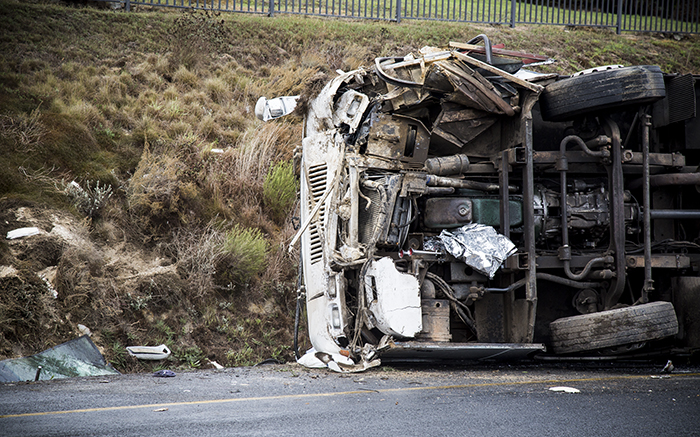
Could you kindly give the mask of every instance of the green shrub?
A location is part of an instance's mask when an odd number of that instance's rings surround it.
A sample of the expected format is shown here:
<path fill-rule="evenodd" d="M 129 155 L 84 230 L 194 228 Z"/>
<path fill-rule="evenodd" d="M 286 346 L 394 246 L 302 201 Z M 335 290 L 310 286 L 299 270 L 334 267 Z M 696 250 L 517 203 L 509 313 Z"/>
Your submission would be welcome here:
<path fill-rule="evenodd" d="M 247 285 L 250 280 L 261 273 L 265 267 L 265 260 L 268 248 L 268 244 L 264 236 L 260 230 L 255 228 L 245 228 L 236 224 L 231 230 L 227 232 L 225 240 L 223 244 L 223 254 L 222 258 L 217 269 L 218 276 L 224 280 L 229 282 L 233 285 Z"/>
<path fill-rule="evenodd" d="M 273 218 L 278 221 L 282 221 L 288 213 L 296 198 L 297 188 L 297 181 L 295 177 L 293 165 L 292 161 L 280 161 L 269 169 L 263 185 L 263 197 L 264 203 L 269 210 Z"/>

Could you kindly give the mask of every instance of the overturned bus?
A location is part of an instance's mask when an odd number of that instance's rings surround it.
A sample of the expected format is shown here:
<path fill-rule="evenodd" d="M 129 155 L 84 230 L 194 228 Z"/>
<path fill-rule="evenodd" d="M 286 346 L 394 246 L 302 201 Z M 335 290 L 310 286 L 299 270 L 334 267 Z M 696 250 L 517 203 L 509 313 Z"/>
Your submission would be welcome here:
<path fill-rule="evenodd" d="M 536 73 L 526 68 L 547 58 L 493 47 L 482 34 L 468 43 L 451 43 L 446 49 L 426 48 L 414 54 L 376 59 L 373 68 L 340 73 L 310 102 L 306 120 L 300 176 L 301 227 L 293 243 L 299 241 L 309 336 L 313 348 L 298 360 L 308 366 L 327 366 L 338 371 L 359 371 L 392 360 L 521 358 L 537 354 L 543 357 L 595 357 L 646 356 L 655 352 L 689 354 L 700 347 L 700 119 L 695 114 L 700 97 L 699 76 L 663 73 L 657 66 L 608 66 L 567 76 Z"/>

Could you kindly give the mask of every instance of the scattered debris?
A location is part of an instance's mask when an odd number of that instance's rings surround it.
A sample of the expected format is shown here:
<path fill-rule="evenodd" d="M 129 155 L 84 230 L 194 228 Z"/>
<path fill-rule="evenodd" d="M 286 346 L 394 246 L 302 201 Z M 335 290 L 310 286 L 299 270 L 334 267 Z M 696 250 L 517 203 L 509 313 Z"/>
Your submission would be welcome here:
<path fill-rule="evenodd" d="M 572 387 L 559 386 L 557 387 L 553 387 L 549 388 L 550 391 L 557 392 L 572 393 L 572 394 L 576 393 L 580 393 L 580 390 Z"/>
<path fill-rule="evenodd" d="M 158 371 L 153 374 L 154 377 L 175 377 L 176 375 L 173 371 L 165 369 L 163 369 Z"/>
<path fill-rule="evenodd" d="M 159 409 L 155 409 L 152 411 L 157 412 L 161 412 L 168 411 L 168 408 L 157 408 Z"/>
<path fill-rule="evenodd" d="M 671 360 L 668 360 L 666 364 L 662 370 L 663 373 L 671 373 L 674 369 L 675 368 Z"/>
<path fill-rule="evenodd" d="M 209 364 L 213 367 L 218 370 L 220 370 L 224 369 L 224 366 L 221 365 L 215 361 L 209 360 Z"/>
<path fill-rule="evenodd" d="M 89 336 L 85 335 L 32 356 L 15 359 L 0 361 L 0 382 L 45 380 L 83 376 L 95 376 L 120 374 L 111 365 L 107 363 Z"/>
<path fill-rule="evenodd" d="M 29 236 L 41 234 L 43 232 L 39 228 L 35 227 L 25 227 L 23 228 L 19 228 L 12 231 L 8 231 L 6 238 L 10 240 L 15 239 L 21 238 Z"/>
<path fill-rule="evenodd" d="M 82 335 L 91 336 L 92 334 L 91 330 L 86 326 L 82 324 L 78 324 L 77 327 L 80 332 Z"/>
<path fill-rule="evenodd" d="M 169 348 L 164 344 L 157 346 L 131 346 L 126 348 L 130 356 L 143 360 L 161 360 L 166 359 L 170 356 L 171 352 Z"/>

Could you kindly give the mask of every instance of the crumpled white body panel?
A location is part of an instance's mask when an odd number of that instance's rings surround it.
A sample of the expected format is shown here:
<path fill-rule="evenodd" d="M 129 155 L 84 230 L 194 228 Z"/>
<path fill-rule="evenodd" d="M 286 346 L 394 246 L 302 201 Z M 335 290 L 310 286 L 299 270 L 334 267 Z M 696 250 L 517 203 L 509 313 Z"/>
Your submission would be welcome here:
<path fill-rule="evenodd" d="M 401 337 L 413 337 L 422 330 L 422 319 L 419 281 L 412 275 L 400 272 L 396 268 L 391 258 L 385 257 L 371 263 L 365 276 L 365 281 L 370 311 L 374 317 L 376 326 L 384 333 Z"/>

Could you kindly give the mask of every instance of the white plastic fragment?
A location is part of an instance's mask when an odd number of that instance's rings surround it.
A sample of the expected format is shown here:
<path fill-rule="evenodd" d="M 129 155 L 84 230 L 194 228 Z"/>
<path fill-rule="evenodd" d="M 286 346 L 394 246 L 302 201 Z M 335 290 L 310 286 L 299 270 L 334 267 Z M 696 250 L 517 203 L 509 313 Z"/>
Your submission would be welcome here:
<path fill-rule="evenodd" d="M 554 392 L 575 393 L 580 393 L 580 390 L 572 387 L 560 386 L 556 386 L 558 387 L 553 387 L 549 388 L 549 390 Z"/>
<path fill-rule="evenodd" d="M 224 369 L 224 366 L 221 365 L 215 361 L 209 360 L 209 362 L 215 369 L 220 370 Z"/>
<path fill-rule="evenodd" d="M 8 232 L 6 238 L 10 240 L 40 234 L 41 230 L 36 227 L 26 227 L 20 228 Z"/>
<path fill-rule="evenodd" d="M 126 348 L 129 354 L 132 356 L 142 360 L 160 360 L 165 359 L 169 357 L 171 353 L 170 349 L 164 344 L 157 346 L 131 346 Z"/>
<path fill-rule="evenodd" d="M 267 121 L 281 117 L 290 114 L 295 108 L 298 100 L 300 96 L 285 96 L 274 98 L 269 100 L 264 97 L 260 97 L 256 103 L 255 112 L 257 118 L 263 121 Z"/>
<path fill-rule="evenodd" d="M 78 329 L 81 333 L 83 335 L 91 336 L 91 330 L 86 326 L 82 324 L 78 324 L 77 327 Z"/>

